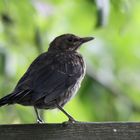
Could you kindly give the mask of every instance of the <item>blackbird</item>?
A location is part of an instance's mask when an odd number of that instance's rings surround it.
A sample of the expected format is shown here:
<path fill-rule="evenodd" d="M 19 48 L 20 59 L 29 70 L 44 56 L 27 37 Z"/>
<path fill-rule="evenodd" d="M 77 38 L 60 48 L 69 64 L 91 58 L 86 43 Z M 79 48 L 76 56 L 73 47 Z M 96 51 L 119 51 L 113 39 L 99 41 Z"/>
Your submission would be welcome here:
<path fill-rule="evenodd" d="M 36 58 L 29 67 L 25 73 L 20 79 L 12 93 L 0 99 L 0 106 L 13 104 L 17 103 L 26 106 L 33 106 L 35 110 L 37 117 L 37 122 L 39 123 L 43 123 L 42 119 L 41 119 L 37 109 L 52 109 L 57 108 L 63 112 L 69 119 L 69 122 L 75 122 L 75 119 L 66 112 L 63 108 L 63 107 L 75 94 L 79 88 L 82 80 L 85 74 L 85 64 L 83 58 L 77 51 L 77 50 L 82 44 L 91 40 L 95 38 L 91 37 L 86 37 L 82 38 L 74 35 L 72 34 L 64 34 L 55 38 L 50 44 L 47 52 L 43 53 Z"/>

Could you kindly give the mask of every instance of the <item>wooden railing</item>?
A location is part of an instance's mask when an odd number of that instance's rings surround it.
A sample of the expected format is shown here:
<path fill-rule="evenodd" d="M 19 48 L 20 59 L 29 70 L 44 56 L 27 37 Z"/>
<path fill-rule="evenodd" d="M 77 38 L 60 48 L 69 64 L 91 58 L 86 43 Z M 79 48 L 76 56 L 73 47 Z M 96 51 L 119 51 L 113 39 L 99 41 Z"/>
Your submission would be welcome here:
<path fill-rule="evenodd" d="M 132 122 L 124 122 L 110 123 L 112 122 L 106 123 L 90 123 L 80 122 L 82 123 L 68 124 L 28 124 L 0 125 L 0 140 L 140 140 L 140 123 Z"/>

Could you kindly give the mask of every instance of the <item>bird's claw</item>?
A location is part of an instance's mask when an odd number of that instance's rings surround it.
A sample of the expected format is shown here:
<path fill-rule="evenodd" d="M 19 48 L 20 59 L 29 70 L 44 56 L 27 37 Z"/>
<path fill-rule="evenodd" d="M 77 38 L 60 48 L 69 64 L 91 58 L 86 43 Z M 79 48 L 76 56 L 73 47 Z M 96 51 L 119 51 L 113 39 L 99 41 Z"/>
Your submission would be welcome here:
<path fill-rule="evenodd" d="M 79 122 L 72 118 L 69 118 L 69 120 L 65 122 L 63 122 L 63 125 L 66 125 L 78 123 Z"/>
<path fill-rule="evenodd" d="M 69 118 L 68 123 L 76 123 L 77 121 L 73 118 Z"/>
<path fill-rule="evenodd" d="M 39 124 L 43 124 L 45 122 L 43 120 L 39 119 L 37 119 L 37 123 Z"/>

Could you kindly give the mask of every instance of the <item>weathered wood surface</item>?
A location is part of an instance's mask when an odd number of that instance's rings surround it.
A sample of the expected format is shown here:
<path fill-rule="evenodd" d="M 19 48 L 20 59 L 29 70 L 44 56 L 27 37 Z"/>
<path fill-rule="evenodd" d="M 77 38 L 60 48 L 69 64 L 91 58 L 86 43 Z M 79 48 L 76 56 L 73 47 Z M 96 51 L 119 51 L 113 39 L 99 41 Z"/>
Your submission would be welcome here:
<path fill-rule="evenodd" d="M 127 122 L 113 123 L 109 122 L 111 123 L 80 123 L 64 125 L 65 124 L 29 124 L 9 125 L 0 125 L 0 140 L 140 140 L 140 123 L 133 122 Z"/>

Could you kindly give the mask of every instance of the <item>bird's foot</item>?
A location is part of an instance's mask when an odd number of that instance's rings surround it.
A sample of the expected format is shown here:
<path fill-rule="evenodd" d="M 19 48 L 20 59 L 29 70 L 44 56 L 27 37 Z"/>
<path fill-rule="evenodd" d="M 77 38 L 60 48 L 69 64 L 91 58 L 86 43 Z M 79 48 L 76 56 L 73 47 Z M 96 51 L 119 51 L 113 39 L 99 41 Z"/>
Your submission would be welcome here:
<path fill-rule="evenodd" d="M 75 118 L 70 117 L 68 121 L 68 123 L 74 123 L 79 122 L 74 119 Z"/>
<path fill-rule="evenodd" d="M 43 124 L 45 122 L 43 120 L 39 119 L 37 119 L 37 123 L 39 124 Z"/>
<path fill-rule="evenodd" d="M 75 118 L 69 117 L 69 120 L 65 122 L 63 122 L 63 125 L 66 125 L 78 123 L 79 122 L 74 119 Z"/>

